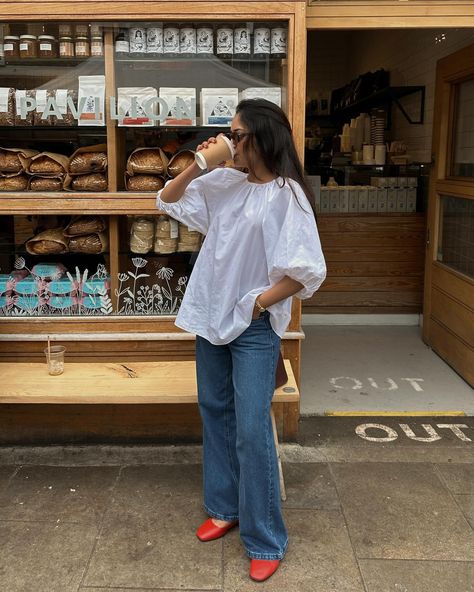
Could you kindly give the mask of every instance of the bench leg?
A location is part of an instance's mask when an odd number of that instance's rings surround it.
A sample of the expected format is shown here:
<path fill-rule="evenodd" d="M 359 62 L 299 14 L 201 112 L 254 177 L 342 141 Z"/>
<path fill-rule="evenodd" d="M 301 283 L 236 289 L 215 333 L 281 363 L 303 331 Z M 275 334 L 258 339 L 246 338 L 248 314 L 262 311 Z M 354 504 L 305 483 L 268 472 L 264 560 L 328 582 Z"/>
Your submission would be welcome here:
<path fill-rule="evenodd" d="M 270 412 L 272 424 L 273 434 L 277 456 L 280 487 L 281 498 L 282 502 L 286 500 L 286 493 L 284 479 L 280 454 L 278 436 L 273 408 L 273 405 Z"/>

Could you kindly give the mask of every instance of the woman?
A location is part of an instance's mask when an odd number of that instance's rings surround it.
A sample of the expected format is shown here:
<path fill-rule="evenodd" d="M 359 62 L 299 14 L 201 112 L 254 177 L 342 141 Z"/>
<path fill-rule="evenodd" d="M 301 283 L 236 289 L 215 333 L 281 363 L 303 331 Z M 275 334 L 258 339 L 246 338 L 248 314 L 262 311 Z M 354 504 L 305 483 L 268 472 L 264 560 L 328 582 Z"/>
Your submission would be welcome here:
<path fill-rule="evenodd" d="M 206 235 L 176 319 L 176 326 L 196 334 L 196 359 L 199 407 L 203 423 L 203 470 L 204 507 L 209 517 L 196 531 L 201 541 L 215 540 L 239 523 L 241 540 L 251 561 L 250 577 L 261 582 L 273 574 L 285 554 L 288 538 L 281 511 L 277 460 L 269 412 L 275 384 L 275 372 L 281 340 L 291 316 L 291 297 L 309 298 L 324 281 L 326 269 L 314 218 L 309 201 L 311 193 L 305 182 L 292 138 L 290 125 L 283 111 L 271 102 L 261 99 L 240 101 L 229 134 L 235 145 L 234 164 L 238 168 L 217 168 L 204 176 L 194 163 L 159 192 L 156 205 L 174 218 Z M 217 139 L 211 138 L 197 147 L 199 151 Z"/>

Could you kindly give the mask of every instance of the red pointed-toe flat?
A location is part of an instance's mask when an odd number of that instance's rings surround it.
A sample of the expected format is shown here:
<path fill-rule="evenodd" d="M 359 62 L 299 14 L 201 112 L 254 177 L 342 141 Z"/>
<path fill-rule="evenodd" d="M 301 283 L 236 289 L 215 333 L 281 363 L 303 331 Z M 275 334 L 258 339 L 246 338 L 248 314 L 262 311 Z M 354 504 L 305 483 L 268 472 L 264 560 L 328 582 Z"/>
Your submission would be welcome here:
<path fill-rule="evenodd" d="M 252 559 L 250 569 L 250 578 L 256 581 L 263 581 L 269 578 L 277 569 L 280 563 L 280 560 L 268 560 Z"/>
<path fill-rule="evenodd" d="M 238 521 L 234 521 L 223 527 L 216 525 L 212 520 L 212 518 L 209 518 L 200 526 L 196 532 L 196 536 L 202 541 L 205 542 L 217 539 L 225 535 L 232 528 L 237 525 Z"/>

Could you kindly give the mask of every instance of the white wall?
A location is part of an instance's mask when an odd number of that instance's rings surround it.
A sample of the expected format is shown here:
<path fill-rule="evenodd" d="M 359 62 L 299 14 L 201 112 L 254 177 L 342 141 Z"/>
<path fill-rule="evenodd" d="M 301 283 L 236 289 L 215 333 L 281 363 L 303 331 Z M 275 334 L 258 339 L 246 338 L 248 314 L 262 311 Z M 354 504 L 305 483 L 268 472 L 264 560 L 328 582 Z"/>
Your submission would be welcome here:
<path fill-rule="evenodd" d="M 474 29 L 405 29 L 403 30 L 370 30 L 345 32 L 339 31 L 314 31 L 309 35 L 308 60 L 308 94 L 333 81 L 343 81 L 331 87 L 336 88 L 345 84 L 359 75 L 382 67 L 391 72 L 391 85 L 425 85 L 426 89 L 424 125 L 410 125 L 398 109 L 394 106 L 391 139 L 406 140 L 410 154 L 415 161 L 427 162 L 431 161 L 431 151 L 436 63 L 439 59 L 474 42 Z M 408 112 L 417 118 L 418 99 L 416 95 L 401 100 Z"/>

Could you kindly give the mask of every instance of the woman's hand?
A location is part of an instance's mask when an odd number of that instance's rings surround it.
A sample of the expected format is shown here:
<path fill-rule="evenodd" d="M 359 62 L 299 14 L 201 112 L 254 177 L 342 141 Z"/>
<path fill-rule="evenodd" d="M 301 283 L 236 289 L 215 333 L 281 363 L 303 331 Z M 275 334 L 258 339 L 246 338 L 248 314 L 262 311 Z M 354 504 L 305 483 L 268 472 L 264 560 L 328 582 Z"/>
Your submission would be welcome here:
<path fill-rule="evenodd" d="M 254 307 L 252 315 L 252 320 L 259 318 L 260 314 L 261 314 L 259 309 L 258 309 L 256 305 L 254 305 Z"/>
<path fill-rule="evenodd" d="M 212 144 L 217 142 L 217 141 L 216 137 L 212 137 L 205 141 L 203 142 L 197 146 L 196 151 L 200 151 L 204 149 L 208 148 L 209 144 Z M 225 165 L 225 161 L 222 161 L 222 162 L 208 169 L 209 171 L 219 167 L 224 167 Z"/>
<path fill-rule="evenodd" d="M 212 143 L 216 143 L 217 141 L 216 137 L 212 137 L 208 139 L 209 140 L 203 142 L 197 146 L 196 151 L 199 151 L 208 148 L 209 144 Z"/>

